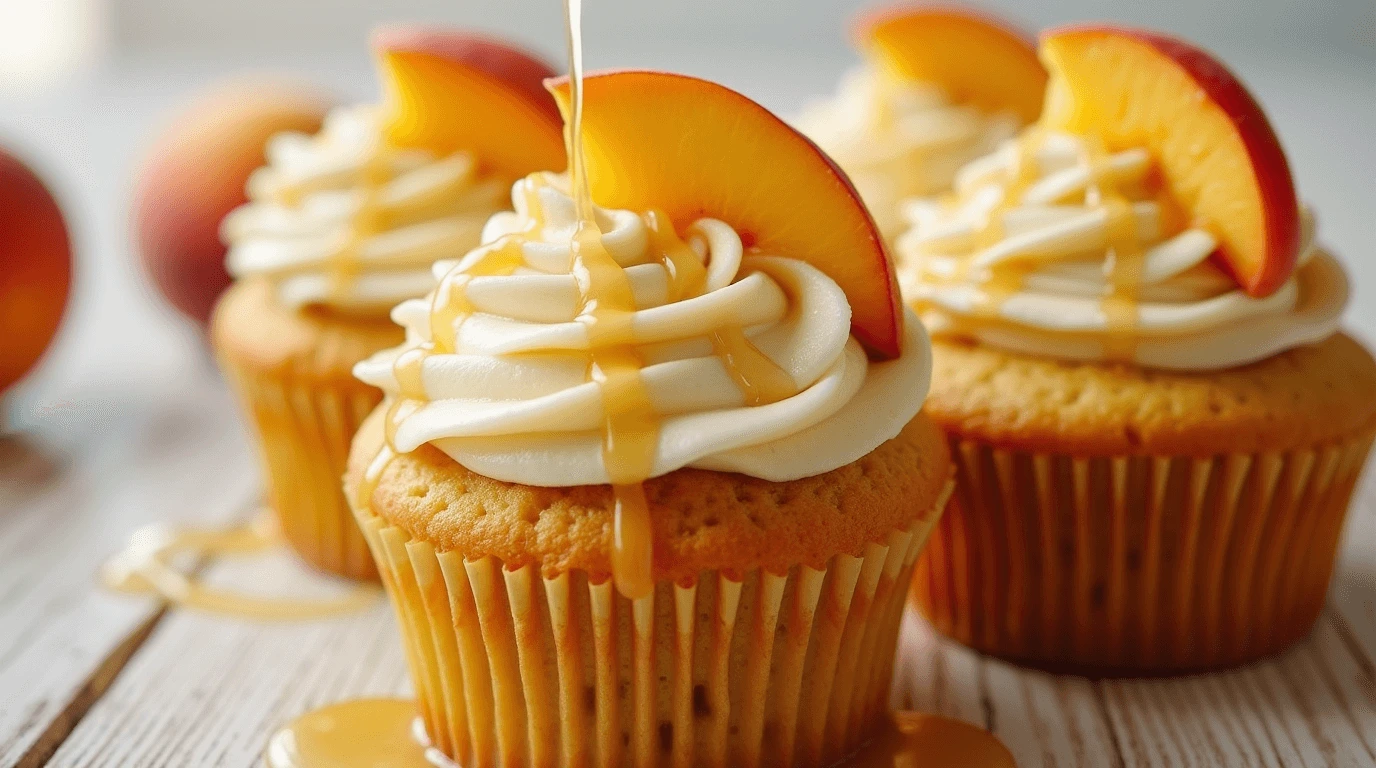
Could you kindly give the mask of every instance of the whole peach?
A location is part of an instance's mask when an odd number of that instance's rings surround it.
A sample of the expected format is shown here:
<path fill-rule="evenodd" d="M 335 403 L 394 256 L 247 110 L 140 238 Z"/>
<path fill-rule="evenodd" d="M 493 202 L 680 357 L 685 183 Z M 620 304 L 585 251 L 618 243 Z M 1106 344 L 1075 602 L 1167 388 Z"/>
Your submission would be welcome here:
<path fill-rule="evenodd" d="M 179 112 L 155 141 L 136 178 L 131 223 L 136 247 L 154 284 L 174 307 L 204 327 L 216 299 L 231 280 L 224 267 L 225 248 L 219 237 L 220 222 L 228 212 L 245 201 L 245 184 L 250 173 L 264 163 L 264 147 L 269 136 L 282 131 L 316 132 L 333 100 L 324 91 L 304 84 L 276 79 L 257 78 L 232 80 L 210 88 Z"/>
<path fill-rule="evenodd" d="M 55 336 L 66 308 L 70 289 L 72 266 L 70 241 L 62 213 L 56 201 L 36 174 L 12 155 L 0 149 L 0 393 L 4 392 L 35 365 Z"/>

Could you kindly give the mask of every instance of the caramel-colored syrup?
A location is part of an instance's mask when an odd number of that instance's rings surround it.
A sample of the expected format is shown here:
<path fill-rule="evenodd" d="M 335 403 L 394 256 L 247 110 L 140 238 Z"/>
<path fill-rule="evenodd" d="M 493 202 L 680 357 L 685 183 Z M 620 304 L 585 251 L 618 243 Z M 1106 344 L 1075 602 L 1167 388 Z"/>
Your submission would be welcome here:
<path fill-rule="evenodd" d="M 1006 747 L 988 731 L 961 721 L 937 715 L 915 712 L 902 711 L 891 714 L 891 722 L 870 744 L 839 764 L 838 768 L 1016 768 L 1016 762 Z"/>
<path fill-rule="evenodd" d="M 330 276 L 330 295 L 333 302 L 339 304 L 345 301 L 362 271 L 362 258 L 360 252 L 363 242 L 384 229 L 386 225 L 384 213 L 378 206 L 378 200 L 381 189 L 389 180 L 389 161 L 380 146 L 366 161 L 360 175 L 362 186 L 362 201 L 351 222 L 347 239 L 328 261 Z"/>
<path fill-rule="evenodd" d="M 951 282 L 955 284 L 967 283 L 973 258 L 981 251 L 994 245 L 1006 237 L 1005 214 L 1022 203 L 1026 192 L 1037 179 L 1039 169 L 1037 155 L 1046 139 L 1046 133 L 1033 127 L 1016 144 L 1015 164 L 1007 173 L 1003 199 L 988 214 L 982 226 L 974 235 L 975 251 L 961 262 Z M 980 294 L 972 310 L 972 314 L 989 319 L 997 318 L 1007 300 L 1020 291 L 1033 267 L 1021 264 L 1003 264 L 992 270 L 990 274 L 980 285 Z"/>
<path fill-rule="evenodd" d="M 362 699 L 328 706 L 297 718 L 271 737 L 266 752 L 267 768 L 446 768 L 455 765 L 427 743 L 414 702 L 392 699 Z M 976 726 L 941 716 L 914 712 L 897 712 L 868 745 L 837 764 L 836 768 L 1015 768 L 1016 763 L 1010 752 L 995 736 Z"/>
<path fill-rule="evenodd" d="M 1112 257 L 1107 276 L 1107 287 L 1101 302 L 1101 310 L 1105 318 L 1106 330 L 1104 352 L 1106 359 L 1131 362 L 1136 357 L 1136 342 L 1134 332 L 1138 323 L 1138 301 L 1145 263 L 1145 250 L 1138 233 L 1136 220 L 1131 204 L 1107 175 L 1109 153 L 1102 145 L 1094 143 L 1083 160 L 1090 166 L 1090 182 L 1086 190 L 1086 204 L 1102 206 L 1106 214 L 1106 245 Z"/>
<path fill-rule="evenodd" d="M 270 513 L 265 511 L 253 521 L 244 525 L 218 530 L 189 529 L 177 531 L 148 528 L 135 533 L 128 546 L 105 563 L 101 570 L 101 581 L 108 589 L 134 594 L 151 594 L 182 607 L 252 619 L 275 620 L 307 619 L 348 613 L 374 604 L 379 591 L 373 586 L 358 585 L 342 596 L 334 599 L 295 599 L 240 594 L 211 587 L 175 568 L 171 561 L 180 555 L 198 558 L 258 555 L 281 545 L 280 531 Z"/>
<path fill-rule="evenodd" d="M 274 734 L 269 741 L 265 757 L 266 768 L 446 768 L 455 764 L 426 744 L 414 702 L 400 699 L 358 699 L 327 706 L 299 717 Z"/>
<path fill-rule="evenodd" d="M 603 394 L 604 417 L 601 455 L 614 497 L 611 564 L 615 583 L 623 594 L 634 599 L 647 596 L 653 591 L 652 534 L 643 481 L 653 474 L 661 421 L 639 372 L 644 365 L 634 337 L 635 297 L 626 272 L 603 244 L 588 181 L 582 145 L 583 79 L 580 0 L 566 0 L 571 108 L 565 131 L 570 190 L 579 224 L 573 237 L 570 269 L 580 292 L 577 321 L 585 326 L 588 343 L 587 380 L 599 383 Z M 423 366 L 429 355 L 455 353 L 458 329 L 474 309 L 465 294 L 469 281 L 478 276 L 511 274 L 523 264 L 522 245 L 543 231 L 544 223 L 534 218 L 529 228 L 486 247 L 483 256 L 446 275 L 433 293 L 430 311 L 431 342 L 397 357 L 393 370 L 399 389 L 387 409 L 384 444 L 367 468 L 357 490 L 356 506 L 367 510 L 384 471 L 397 455 L 395 436 L 400 423 L 424 404 Z M 714 348 L 752 406 L 773 402 L 796 393 L 797 388 L 791 377 L 751 344 L 740 327 L 724 327 L 711 334 Z M 689 244 L 680 238 L 665 213 L 651 210 L 642 217 L 650 233 L 650 246 L 668 276 L 667 301 L 674 302 L 700 295 L 706 284 L 707 269 Z M 542 209 L 536 194 L 544 179 L 532 177 L 526 185 L 527 209 L 534 217 Z"/>
<path fill-rule="evenodd" d="M 1098 144 L 1092 144 L 1081 161 L 1088 166 L 1090 180 L 1084 195 L 1084 205 L 1103 207 L 1107 216 L 1106 250 L 1111 254 L 1106 290 L 1100 304 L 1106 325 L 1104 356 L 1111 360 L 1132 361 L 1136 354 L 1135 332 L 1139 315 L 1139 295 L 1143 280 L 1146 250 L 1140 238 L 1131 202 L 1119 190 L 1109 174 L 1110 153 Z M 1038 178 L 1037 155 L 1049 136 L 1043 128 L 1032 127 L 1017 141 L 1015 163 L 1005 174 L 1003 199 L 991 210 L 982 226 L 974 235 L 975 249 L 960 261 L 954 274 L 940 282 L 945 285 L 969 284 L 973 262 L 979 252 L 1006 238 L 1005 213 L 1023 203 L 1027 191 Z M 1022 289 L 1036 265 L 1027 261 L 998 264 L 979 285 L 981 294 L 971 311 L 973 315 L 991 320 L 998 318 L 1005 303 Z"/>

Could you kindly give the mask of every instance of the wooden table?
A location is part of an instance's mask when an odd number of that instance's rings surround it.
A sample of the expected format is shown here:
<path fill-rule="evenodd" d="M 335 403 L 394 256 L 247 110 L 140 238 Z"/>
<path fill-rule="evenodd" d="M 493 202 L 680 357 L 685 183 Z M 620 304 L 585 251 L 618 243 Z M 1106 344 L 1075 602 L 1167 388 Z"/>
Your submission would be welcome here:
<path fill-rule="evenodd" d="M 227 394 L 208 370 L 166 387 L 156 403 L 84 402 L 51 420 L 52 441 L 44 433 L 5 442 L 0 467 L 0 766 L 255 766 L 274 727 L 308 709 L 349 696 L 407 693 L 408 684 L 390 608 L 381 600 L 370 610 L 330 620 L 260 623 L 199 613 L 104 591 L 95 578 L 99 565 L 136 526 L 155 521 L 191 521 L 210 526 L 245 519 L 255 512 L 260 489 Z M 1006 742 L 1023 766 L 1361 766 L 1376 763 L 1376 481 L 1369 477 L 1349 523 L 1345 556 L 1324 614 L 1309 640 L 1277 660 L 1224 674 L 1158 681 L 1097 681 L 1026 671 L 937 638 L 916 615 L 906 621 L 896 700 L 905 707 L 942 712 L 985 726 Z M 205 564 L 205 573 L 216 583 L 277 593 L 325 594 L 340 587 L 279 555 Z"/>
<path fill-rule="evenodd" d="M 259 624 L 164 607 L 154 600 L 109 594 L 96 583 L 97 567 L 139 526 L 154 522 L 222 525 L 250 518 L 261 492 L 241 426 L 198 341 L 150 299 L 125 250 L 124 195 L 136 150 L 161 110 L 224 66 L 190 70 L 182 63 L 124 71 L 43 99 L 0 101 L 0 132 L 36 149 L 75 212 L 76 238 L 83 255 L 73 315 L 54 355 L 8 409 L 25 438 L 0 440 L 0 766 L 239 767 L 259 766 L 264 742 L 275 726 L 308 709 L 354 695 L 405 694 L 409 686 L 390 609 L 380 601 L 372 610 L 329 621 Z M 900 704 L 957 716 L 992 729 L 1025 766 L 1376 766 L 1376 478 L 1368 477 L 1352 515 L 1328 607 L 1309 640 L 1277 660 L 1225 674 L 1161 681 L 1097 681 L 1025 671 L 939 640 L 915 617 L 906 623 Z M 1327 239 L 1354 255 L 1374 240 L 1360 169 L 1371 156 L 1370 70 L 1328 68 L 1309 73 L 1259 60 L 1246 70 L 1279 121 L 1307 194 L 1324 213 Z M 705 57 L 655 62 L 725 80 L 786 108 L 834 76 L 837 62 L 823 62 L 789 80 L 764 60 L 753 68 Z M 209 579 L 267 591 L 328 592 L 339 587 L 305 572 L 286 556 L 204 564 Z M 1376 260 L 1348 256 L 1359 294 L 1348 319 L 1369 338 L 1376 338 L 1376 310 L 1360 296 L 1376 285 Z M 311 60 L 318 77 L 360 93 L 370 90 L 365 58 Z M 1312 127 L 1327 118 L 1337 132 Z"/>

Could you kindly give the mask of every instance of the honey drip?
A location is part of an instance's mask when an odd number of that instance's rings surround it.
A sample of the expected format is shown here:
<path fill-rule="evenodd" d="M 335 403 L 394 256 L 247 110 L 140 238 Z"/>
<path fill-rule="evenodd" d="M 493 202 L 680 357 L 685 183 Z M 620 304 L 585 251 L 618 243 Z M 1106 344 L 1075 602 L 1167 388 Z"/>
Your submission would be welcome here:
<path fill-rule="evenodd" d="M 267 768 L 450 768 L 456 764 L 428 745 L 414 702 L 394 699 L 361 699 L 330 705 L 297 718 L 271 737 L 266 748 Z M 976 726 L 942 716 L 911 712 L 897 712 L 870 743 L 835 766 L 840 768 L 1015 768 L 1016 762 L 1005 746 L 992 734 Z"/>
<path fill-rule="evenodd" d="M 628 274 L 605 247 L 591 194 L 582 147 L 583 77 L 580 0 L 566 0 L 571 108 L 565 131 L 569 183 L 578 223 L 571 246 L 570 272 L 580 293 L 577 320 L 587 330 L 587 379 L 601 386 L 604 413 L 601 454 L 614 499 L 611 561 L 613 578 L 620 593 L 635 600 L 653 592 L 651 516 L 642 483 L 653 474 L 661 421 L 639 371 L 644 365 L 634 333 L 636 302 Z M 455 353 L 460 347 L 458 335 L 465 320 L 475 311 L 465 291 L 475 277 L 512 274 L 523 265 L 523 245 L 544 232 L 538 190 L 547 180 L 533 175 L 525 186 L 526 209 L 533 217 L 528 228 L 482 248 L 478 257 L 469 257 L 442 279 L 431 297 L 429 342 L 398 356 L 393 367 L 398 390 L 387 407 L 384 444 L 370 463 L 356 491 L 356 507 L 368 510 L 381 477 L 398 453 L 396 436 L 402 422 L 425 404 L 424 363 L 430 355 Z M 751 405 L 762 405 L 796 394 L 797 388 L 791 377 L 751 344 L 740 327 L 724 327 L 710 334 L 714 350 Z M 701 295 L 706 286 L 708 269 L 690 244 L 682 239 L 664 212 L 651 211 L 641 215 L 650 235 L 650 248 L 668 276 L 666 301 L 675 302 Z"/>
<path fill-rule="evenodd" d="M 1092 144 L 1081 160 L 1088 167 L 1090 179 L 1084 195 L 1084 204 L 1104 209 L 1107 220 L 1108 284 L 1101 302 L 1106 325 L 1105 355 L 1109 360 L 1130 361 L 1135 359 L 1139 296 L 1143 280 L 1146 250 L 1139 236 L 1132 204 L 1116 187 L 1109 173 L 1110 154 L 1101 146 Z M 1007 213 L 1023 203 L 1027 191 L 1038 179 L 1038 153 L 1049 137 L 1044 129 L 1033 126 L 1017 140 L 1015 162 L 1005 173 L 1002 199 L 988 214 L 983 224 L 974 234 L 974 251 L 958 261 L 955 273 L 940 283 L 949 285 L 970 284 L 972 263 L 980 252 L 997 244 L 1007 236 L 1004 220 Z M 980 283 L 980 294 L 971 310 L 973 315 L 989 320 L 999 319 L 1004 304 L 1021 290 L 1037 265 L 1029 261 L 998 263 Z"/>
<path fill-rule="evenodd" d="M 390 179 L 390 161 L 384 145 L 379 144 L 366 159 L 358 174 L 361 198 L 358 209 L 350 222 L 348 231 L 337 248 L 327 259 L 330 280 L 329 295 L 332 303 L 344 303 L 362 271 L 361 247 L 364 241 L 384 230 L 389 225 L 388 214 L 379 204 L 380 192 Z M 282 206 L 299 207 L 306 195 L 322 187 L 322 180 L 317 179 L 314 184 L 306 182 L 276 188 L 272 194 Z M 313 269 L 314 265 L 306 264 L 279 270 L 278 275 L 285 276 Z"/>
<path fill-rule="evenodd" d="M 151 594 L 186 608 L 247 618 L 267 620 L 295 620 L 332 616 L 351 612 L 374 604 L 379 594 L 376 586 L 356 585 L 341 597 L 333 599 L 292 599 L 241 594 L 211 587 L 175 568 L 173 558 L 189 556 L 199 559 L 214 557 L 257 555 L 281 546 L 280 535 L 272 515 L 266 511 L 249 524 L 220 530 L 196 530 L 169 531 L 159 527 L 149 527 L 136 532 L 126 548 L 106 562 L 101 571 L 101 581 L 108 589 L 134 594 Z"/>
<path fill-rule="evenodd" d="M 327 706 L 299 717 L 273 735 L 268 743 L 265 762 L 268 768 L 447 768 L 456 765 L 427 744 L 414 702 L 397 699 L 358 699 Z"/>
<path fill-rule="evenodd" d="M 1108 153 L 1102 146 L 1095 145 L 1085 160 L 1090 164 L 1091 180 L 1086 192 L 1086 203 L 1102 205 L 1106 213 L 1107 246 L 1111 256 L 1108 274 L 1108 287 L 1100 305 L 1106 322 L 1105 356 L 1108 360 L 1130 362 L 1136 357 L 1136 342 L 1134 334 L 1138 320 L 1138 301 L 1145 263 L 1145 249 L 1138 234 L 1136 220 L 1131 204 L 1106 176 Z"/>

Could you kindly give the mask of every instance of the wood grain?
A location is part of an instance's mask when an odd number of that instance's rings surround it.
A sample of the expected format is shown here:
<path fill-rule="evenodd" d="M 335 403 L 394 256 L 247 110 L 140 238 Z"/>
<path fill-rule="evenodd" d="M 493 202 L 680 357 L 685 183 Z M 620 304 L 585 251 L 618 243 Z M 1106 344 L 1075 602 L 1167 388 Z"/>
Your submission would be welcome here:
<path fill-rule="evenodd" d="M 106 426 L 111 436 L 53 473 L 29 465 L 25 487 L 0 486 L 0 583 L 0 764 L 70 766 L 254 766 L 272 730 L 307 709 L 352 696 L 405 694 L 409 687 L 391 613 L 384 601 L 358 614 L 309 622 L 255 623 L 160 607 L 157 603 L 102 594 L 92 579 L 95 567 L 139 521 L 194 517 L 223 522 L 242 510 L 255 485 L 241 438 L 214 390 L 184 392 L 171 410 L 133 412 Z M 905 616 L 894 696 L 896 705 L 954 716 L 994 731 L 1024 766 L 1202 766 L 1376 766 L 1376 547 L 1376 484 L 1368 479 L 1354 508 L 1344 557 L 1333 586 L 1331 603 L 1309 640 L 1275 660 L 1220 674 L 1157 680 L 1091 680 L 1022 669 L 940 639 L 916 614 Z M 327 593 L 340 587 L 279 553 L 264 558 L 216 563 L 208 571 L 214 583 L 275 594 Z"/>
<path fill-rule="evenodd" d="M 17 765 L 43 757 L 97 698 L 122 664 L 116 662 L 136 651 L 162 607 L 155 601 L 107 595 L 94 580 L 98 566 L 136 527 L 152 522 L 198 521 L 221 525 L 256 490 L 247 453 L 222 391 L 202 380 L 197 387 L 165 387 L 158 400 L 87 399 L 57 427 L 66 442 L 50 445 L 31 440 L 19 462 L 21 468 L 0 485 L 0 685 L 0 765 Z M 31 468 L 54 465 L 52 472 Z"/>

